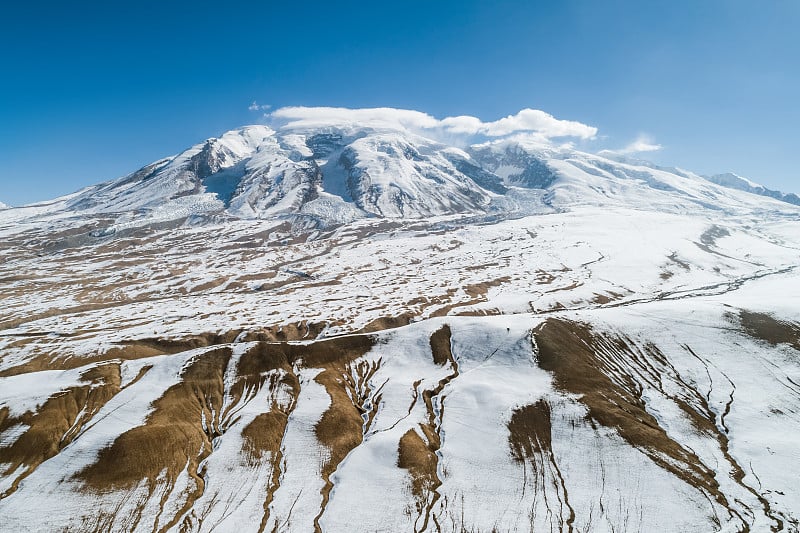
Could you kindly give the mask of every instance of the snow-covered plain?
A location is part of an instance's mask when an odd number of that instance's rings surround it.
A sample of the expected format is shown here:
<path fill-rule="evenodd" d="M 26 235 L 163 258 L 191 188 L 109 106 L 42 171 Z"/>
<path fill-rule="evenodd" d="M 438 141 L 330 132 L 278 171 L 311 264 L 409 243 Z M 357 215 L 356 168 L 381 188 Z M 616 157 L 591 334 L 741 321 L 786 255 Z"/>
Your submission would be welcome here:
<path fill-rule="evenodd" d="M 609 531 L 799 531 L 800 497 L 800 209 L 787 203 L 714 185 L 694 174 L 502 140 L 463 149 L 387 129 L 300 125 L 277 131 L 262 126 L 239 129 L 128 176 L 60 199 L 0 213 L 0 531 Z"/>

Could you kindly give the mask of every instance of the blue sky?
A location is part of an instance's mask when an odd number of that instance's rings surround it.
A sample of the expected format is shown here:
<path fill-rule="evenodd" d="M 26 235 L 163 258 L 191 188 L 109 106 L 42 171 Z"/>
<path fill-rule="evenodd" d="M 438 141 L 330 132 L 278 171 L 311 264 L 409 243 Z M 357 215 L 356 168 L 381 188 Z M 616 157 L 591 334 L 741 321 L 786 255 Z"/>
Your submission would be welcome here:
<path fill-rule="evenodd" d="M 398 107 L 420 110 L 435 116 L 473 115 L 490 122 L 528 107 L 599 128 L 598 138 L 588 149 L 619 149 L 641 138 L 663 148 L 643 155 L 649 159 L 704 173 L 734 171 L 771 187 L 800 193 L 800 174 L 797 170 L 800 115 L 800 2 L 796 0 L 551 1 L 367 2 L 158 2 L 142 0 L 135 2 L 14 2 L 4 7 L 0 23 L 0 200 L 13 205 L 49 198 L 128 173 L 149 162 L 236 127 L 262 120 L 262 112 L 248 110 L 252 102 L 274 106 Z"/>

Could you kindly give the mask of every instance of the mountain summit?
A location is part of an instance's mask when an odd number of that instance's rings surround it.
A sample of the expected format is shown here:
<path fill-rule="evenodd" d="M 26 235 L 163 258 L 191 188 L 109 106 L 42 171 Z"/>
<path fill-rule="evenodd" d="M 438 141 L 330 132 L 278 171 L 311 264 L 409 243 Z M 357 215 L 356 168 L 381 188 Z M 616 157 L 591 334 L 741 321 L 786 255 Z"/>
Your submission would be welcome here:
<path fill-rule="evenodd" d="M 93 186 L 55 201 L 33 205 L 11 216 L 62 214 L 114 217 L 108 231 L 160 223 L 223 218 L 250 219 L 284 218 L 307 227 L 320 228 L 364 218 L 419 219 L 445 215 L 519 216 L 565 210 L 579 205 L 622 206 L 679 213 L 700 209 L 733 213 L 759 209 L 787 210 L 788 206 L 741 192 L 753 193 L 793 204 L 796 197 L 750 185 L 742 178 L 721 177 L 705 178 L 690 172 L 657 167 L 642 161 L 620 160 L 575 150 L 568 145 L 553 143 L 543 132 L 514 133 L 524 125 L 544 123 L 551 135 L 592 135 L 572 123 L 521 114 L 492 123 L 467 126 L 469 117 L 456 117 L 429 124 L 422 113 L 398 110 L 335 110 L 319 116 L 309 111 L 275 113 L 284 123 L 243 127 L 195 145 L 177 155 L 154 162 L 125 177 Z M 485 132 L 482 142 L 448 144 L 431 137 L 467 139 L 457 132 Z"/>

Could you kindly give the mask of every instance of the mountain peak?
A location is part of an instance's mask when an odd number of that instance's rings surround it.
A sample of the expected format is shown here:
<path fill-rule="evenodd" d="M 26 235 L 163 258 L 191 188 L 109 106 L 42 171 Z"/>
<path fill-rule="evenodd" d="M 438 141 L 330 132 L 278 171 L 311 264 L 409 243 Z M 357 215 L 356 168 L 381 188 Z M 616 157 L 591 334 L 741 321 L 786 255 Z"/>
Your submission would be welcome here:
<path fill-rule="evenodd" d="M 73 216 L 112 216 L 114 229 L 187 220 L 283 218 L 318 228 L 366 217 L 417 219 L 456 214 L 510 217 L 567 210 L 579 205 L 616 206 L 681 213 L 693 210 L 740 212 L 787 209 L 794 196 L 770 191 L 737 176 L 704 178 L 688 172 L 578 151 L 568 143 L 556 144 L 539 135 L 519 134 L 512 117 L 479 127 L 498 135 L 470 145 L 442 141 L 442 129 L 464 129 L 470 121 L 463 117 L 438 121 L 422 113 L 400 110 L 353 110 L 302 108 L 275 114 L 283 123 L 245 126 L 205 140 L 176 155 L 152 163 L 127 176 L 91 187 L 36 209 L 18 212 L 18 216 L 38 216 L 65 210 Z M 568 131 L 568 125 L 555 124 L 553 132 Z"/>

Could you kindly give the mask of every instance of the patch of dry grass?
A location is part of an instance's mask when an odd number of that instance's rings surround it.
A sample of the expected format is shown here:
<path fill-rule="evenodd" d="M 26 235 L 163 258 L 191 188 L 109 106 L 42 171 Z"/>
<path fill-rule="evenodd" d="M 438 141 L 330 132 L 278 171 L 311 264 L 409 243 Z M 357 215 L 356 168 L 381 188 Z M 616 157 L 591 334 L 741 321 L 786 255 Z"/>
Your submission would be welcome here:
<path fill-rule="evenodd" d="M 715 497 L 720 504 L 729 507 L 725 497 L 720 491 L 713 471 L 703 464 L 694 453 L 669 437 L 666 432 L 646 409 L 643 400 L 634 391 L 638 390 L 635 384 L 620 385 L 619 380 L 626 380 L 625 376 L 616 375 L 616 380 L 609 377 L 615 373 L 598 354 L 600 345 L 613 346 L 621 353 L 625 353 L 629 348 L 623 339 L 600 335 L 584 324 L 553 318 L 546 321 L 535 330 L 534 334 L 538 350 L 538 365 L 553 374 L 556 387 L 577 396 L 588 409 L 587 417 L 592 421 L 613 429 L 628 443 L 644 452 L 652 461 L 691 485 Z"/>
<path fill-rule="evenodd" d="M 437 467 L 438 459 L 430 442 L 426 443 L 420 435 L 413 429 L 409 429 L 400 439 L 398 447 L 398 467 L 408 470 L 411 480 L 411 491 L 416 501 L 418 514 L 423 511 L 429 494 L 440 484 L 437 474 Z"/>
<path fill-rule="evenodd" d="M 513 458 L 520 463 L 531 458 L 536 454 L 549 453 L 552 449 L 551 424 L 551 412 L 550 405 L 545 401 L 541 399 L 535 403 L 524 406 L 514 410 L 508 424 L 509 434 L 509 441 Z"/>
<path fill-rule="evenodd" d="M 739 320 L 743 329 L 748 335 L 767 342 L 772 345 L 783 344 L 787 344 L 791 346 L 796 350 L 800 351 L 800 324 L 780 320 L 768 314 L 741 310 L 739 314 Z"/>
<path fill-rule="evenodd" d="M 76 475 L 92 489 L 102 491 L 121 488 L 131 488 L 143 480 L 147 481 L 152 491 L 156 487 L 158 475 L 165 470 L 168 483 L 173 484 L 180 472 L 187 468 L 197 485 L 197 490 L 202 492 L 203 482 L 197 471 L 198 465 L 211 452 L 211 440 L 219 434 L 219 418 L 222 407 L 224 391 L 223 376 L 231 355 L 231 349 L 218 347 L 196 357 L 183 371 L 180 382 L 167 389 L 161 397 L 153 403 L 152 410 L 145 423 L 122 434 L 108 447 L 100 451 L 97 461 Z"/>
<path fill-rule="evenodd" d="M 449 325 L 445 324 L 431 335 L 430 340 L 430 345 L 434 363 L 440 366 L 453 362 L 453 358 L 451 350 L 451 331 Z"/>
<path fill-rule="evenodd" d="M 34 412 L 28 411 L 18 418 L 10 417 L 8 408 L 0 409 L 0 432 L 19 424 L 29 427 L 20 437 L 8 446 L 0 447 L 0 464 L 8 465 L 3 475 L 10 475 L 20 467 L 24 468 L 1 498 L 15 491 L 20 481 L 35 470 L 40 464 L 57 454 L 77 436 L 89 420 L 115 395 L 121 390 L 120 365 L 116 363 L 107 363 L 91 368 L 82 374 L 81 380 L 85 385 L 71 387 L 52 396 Z"/>

